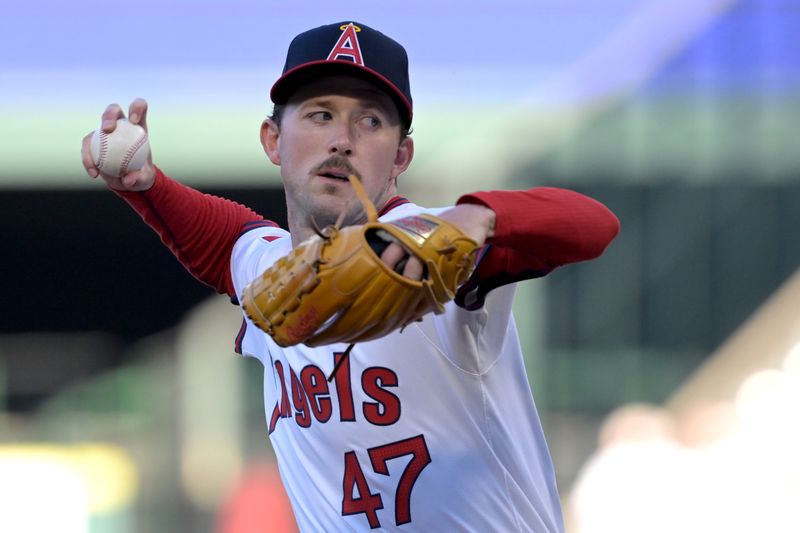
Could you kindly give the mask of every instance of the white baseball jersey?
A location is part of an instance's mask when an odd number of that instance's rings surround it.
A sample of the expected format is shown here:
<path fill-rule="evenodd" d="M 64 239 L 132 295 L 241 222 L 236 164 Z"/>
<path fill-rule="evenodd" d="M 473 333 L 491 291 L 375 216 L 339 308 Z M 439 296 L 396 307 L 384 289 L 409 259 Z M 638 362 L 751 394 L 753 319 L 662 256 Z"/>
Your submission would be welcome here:
<path fill-rule="evenodd" d="M 514 284 L 492 290 L 482 308 L 470 312 L 450 302 L 442 315 L 429 314 L 421 321 L 377 340 L 357 343 L 330 383 L 327 378 L 347 347 L 346 343 L 313 348 L 302 345 L 282 349 L 246 318 L 240 342 L 242 354 L 258 358 L 264 365 L 264 399 L 269 433 L 281 474 L 300 529 L 305 532 L 367 531 L 378 528 L 389 531 L 562 532 L 563 526 L 553 467 L 528 382 L 515 323 L 511 312 Z M 237 294 L 251 281 L 292 249 L 289 232 L 276 227 L 262 227 L 245 232 L 236 243 L 231 259 L 232 276 Z M 420 206 L 405 204 L 390 210 L 381 220 L 395 219 L 424 211 Z"/>

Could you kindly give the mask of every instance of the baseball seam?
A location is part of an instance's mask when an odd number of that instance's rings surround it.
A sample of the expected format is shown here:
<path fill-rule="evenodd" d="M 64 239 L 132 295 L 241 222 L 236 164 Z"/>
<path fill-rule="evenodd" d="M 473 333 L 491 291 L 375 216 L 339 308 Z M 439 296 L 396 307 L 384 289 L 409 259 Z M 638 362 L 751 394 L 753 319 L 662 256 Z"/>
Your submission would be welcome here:
<path fill-rule="evenodd" d="M 108 144 L 108 136 L 105 132 L 101 130 L 99 134 L 99 149 L 98 160 L 96 164 L 97 168 L 102 168 L 105 162 L 107 156 Z"/>
<path fill-rule="evenodd" d="M 130 162 L 136 153 L 143 145 L 146 140 L 146 135 L 142 135 L 135 143 L 131 145 L 125 154 L 120 165 L 119 174 L 120 176 L 124 176 L 127 172 L 127 168 Z"/>

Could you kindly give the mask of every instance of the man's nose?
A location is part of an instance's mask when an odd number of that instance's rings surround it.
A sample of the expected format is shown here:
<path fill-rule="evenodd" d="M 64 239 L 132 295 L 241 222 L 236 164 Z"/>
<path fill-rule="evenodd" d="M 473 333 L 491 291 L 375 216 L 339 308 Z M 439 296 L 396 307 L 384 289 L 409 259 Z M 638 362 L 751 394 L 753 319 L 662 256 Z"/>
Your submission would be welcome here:
<path fill-rule="evenodd" d="M 329 153 L 348 156 L 352 155 L 353 151 L 353 140 L 354 132 L 349 124 L 341 124 L 336 128 L 335 133 L 329 144 Z"/>

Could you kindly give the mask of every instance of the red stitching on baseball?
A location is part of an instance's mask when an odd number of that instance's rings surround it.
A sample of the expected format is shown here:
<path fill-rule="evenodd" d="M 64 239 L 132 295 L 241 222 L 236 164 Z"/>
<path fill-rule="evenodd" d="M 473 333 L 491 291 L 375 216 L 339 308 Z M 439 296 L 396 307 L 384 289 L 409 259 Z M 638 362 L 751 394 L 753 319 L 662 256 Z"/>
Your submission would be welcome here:
<path fill-rule="evenodd" d="M 146 135 L 142 135 L 134 144 L 130 146 L 122 160 L 120 167 L 120 176 L 124 176 L 127 172 L 127 168 L 131 160 L 135 154 L 138 150 L 143 145 L 146 140 Z"/>
<path fill-rule="evenodd" d="M 106 133 L 101 130 L 99 134 L 99 149 L 98 160 L 96 164 L 97 168 L 102 168 L 105 161 L 107 155 L 108 137 Z"/>

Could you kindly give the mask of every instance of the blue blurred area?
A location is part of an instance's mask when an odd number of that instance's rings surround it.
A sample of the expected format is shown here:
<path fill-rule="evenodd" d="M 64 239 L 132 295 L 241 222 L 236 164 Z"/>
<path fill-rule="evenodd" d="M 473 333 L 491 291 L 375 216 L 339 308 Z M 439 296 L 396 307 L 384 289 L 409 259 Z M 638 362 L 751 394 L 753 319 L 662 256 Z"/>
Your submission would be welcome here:
<path fill-rule="evenodd" d="M 29 82 L 12 78 L 3 90 L 7 97 L 25 99 L 31 88 L 39 94 L 67 89 L 67 96 L 79 92 L 73 79 L 62 88 L 58 81 L 69 71 L 83 72 L 88 82 L 108 71 L 110 77 L 126 71 L 185 69 L 189 72 L 240 69 L 277 75 L 283 63 L 286 45 L 295 34 L 316 25 L 352 18 L 371 25 L 400 40 L 408 49 L 411 61 L 413 89 L 436 91 L 424 78 L 429 69 L 447 69 L 457 81 L 464 71 L 480 70 L 497 73 L 479 82 L 480 92 L 508 96 L 510 82 L 521 97 L 613 39 L 636 14 L 657 3 L 628 0 L 593 2 L 587 0 L 526 2 L 508 0 L 465 2 L 404 2 L 403 7 L 366 1 L 350 2 L 344 8 L 322 1 L 304 2 L 301 7 L 281 2 L 158 1 L 150 0 L 134 3 L 89 2 L 65 3 L 52 1 L 18 2 L 4 6 L 0 20 L 0 66 L 9 71 L 52 72 L 53 85 L 48 87 L 34 74 Z M 796 90 L 800 82 L 800 3 L 796 0 L 705 1 L 676 3 L 674 19 L 649 21 L 644 33 L 656 41 L 672 39 L 710 8 L 719 12 L 711 27 L 689 36 L 654 74 L 647 86 L 647 92 L 686 90 L 700 83 L 721 91 L 746 88 L 768 93 Z M 650 62 L 636 42 L 616 52 L 613 68 L 606 71 L 611 79 L 640 61 Z M 519 71 L 505 80 L 502 72 Z"/>
<path fill-rule="evenodd" d="M 640 4 L 633 0 L 597 3 L 580 1 L 531 3 L 518 1 L 438 2 L 410 1 L 400 7 L 391 4 L 365 1 L 349 2 L 344 6 L 319 1 L 297 4 L 282 2 L 200 2 L 143 0 L 135 3 L 97 2 L 64 3 L 51 1 L 20 2 L 6 8 L 0 26 L 5 44 L 0 50 L 0 66 L 42 67 L 193 66 L 247 66 L 270 65 L 283 60 L 286 44 L 297 33 L 314 26 L 351 18 L 378 28 L 389 36 L 400 38 L 407 45 L 413 64 L 449 64 L 457 67 L 484 64 L 517 66 L 522 69 L 532 65 L 558 65 L 571 61 L 596 44 Z M 113 57 L 102 52 L 113 45 Z"/>
<path fill-rule="evenodd" d="M 708 29 L 698 35 L 647 84 L 643 91 L 646 96 L 674 91 L 690 91 L 701 87 L 719 94 L 745 91 L 758 93 L 763 96 L 783 94 L 800 91 L 800 4 L 797 0 L 747 0 L 734 3 L 730 10 L 721 14 Z"/>

